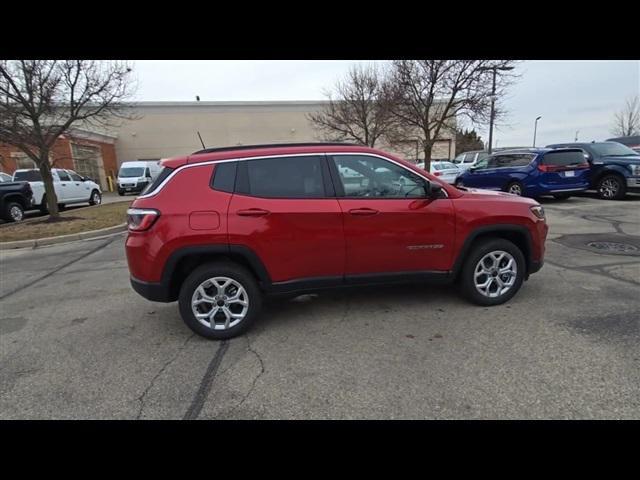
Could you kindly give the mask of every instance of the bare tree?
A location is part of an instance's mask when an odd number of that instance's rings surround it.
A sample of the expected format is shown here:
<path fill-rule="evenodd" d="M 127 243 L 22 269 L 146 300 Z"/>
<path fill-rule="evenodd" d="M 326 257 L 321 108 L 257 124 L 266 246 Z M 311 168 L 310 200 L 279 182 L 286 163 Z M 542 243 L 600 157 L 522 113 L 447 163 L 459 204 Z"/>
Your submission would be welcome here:
<path fill-rule="evenodd" d="M 334 88 L 334 92 L 326 92 L 329 102 L 322 111 L 308 115 L 308 119 L 323 133 L 326 139 L 336 141 L 353 140 L 360 144 L 374 147 L 377 141 L 386 134 L 391 126 L 392 120 L 390 115 L 388 102 L 384 96 L 384 79 L 380 70 L 374 66 L 361 66 L 357 65 L 351 67 L 345 79 L 337 82 Z"/>
<path fill-rule="evenodd" d="M 118 118 L 131 118 L 133 112 L 122 103 L 132 94 L 131 68 L 125 63 L 82 60 L 0 60 L 0 142 L 16 146 L 37 164 L 43 179 L 48 210 L 52 219 L 59 217 L 57 202 L 51 171 L 50 154 L 57 139 L 75 126 L 82 126 L 86 128 L 116 126 Z"/>
<path fill-rule="evenodd" d="M 636 96 L 627 99 L 623 108 L 623 109 L 615 113 L 613 127 L 611 131 L 612 134 L 618 137 L 622 137 L 640 135 L 640 96 Z"/>
<path fill-rule="evenodd" d="M 493 75 L 496 71 L 496 97 L 500 97 L 516 75 L 504 73 L 505 69 L 513 66 L 515 61 L 481 60 L 401 60 L 393 62 L 386 97 L 390 98 L 389 105 L 395 127 L 388 136 L 388 142 L 393 145 L 398 145 L 418 142 L 424 154 L 425 168 L 429 171 L 433 147 L 445 131 L 454 134 L 457 129 L 457 119 L 465 117 L 477 125 L 487 124 L 490 117 Z M 505 113 L 501 108 L 494 111 L 494 121 Z"/>

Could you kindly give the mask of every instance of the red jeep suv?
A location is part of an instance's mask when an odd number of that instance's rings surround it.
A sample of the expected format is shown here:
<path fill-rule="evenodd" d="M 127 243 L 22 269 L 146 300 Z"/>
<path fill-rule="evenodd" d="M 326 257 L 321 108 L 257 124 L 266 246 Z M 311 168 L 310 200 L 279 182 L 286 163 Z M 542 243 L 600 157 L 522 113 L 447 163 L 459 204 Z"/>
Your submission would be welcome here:
<path fill-rule="evenodd" d="M 480 305 L 497 305 L 511 299 L 531 273 L 538 271 L 543 264 L 544 244 L 548 230 L 543 209 L 535 200 L 504 193 L 453 187 L 412 164 L 373 148 L 348 144 L 318 143 L 250 146 L 206 149 L 187 156 L 164 160 L 162 173 L 129 208 L 126 250 L 132 286 L 142 297 L 159 302 L 179 301 L 180 314 L 188 326 L 201 336 L 217 339 L 231 338 L 245 331 L 258 315 L 264 294 L 303 293 L 331 287 L 396 282 L 457 282 L 468 299 Z"/>

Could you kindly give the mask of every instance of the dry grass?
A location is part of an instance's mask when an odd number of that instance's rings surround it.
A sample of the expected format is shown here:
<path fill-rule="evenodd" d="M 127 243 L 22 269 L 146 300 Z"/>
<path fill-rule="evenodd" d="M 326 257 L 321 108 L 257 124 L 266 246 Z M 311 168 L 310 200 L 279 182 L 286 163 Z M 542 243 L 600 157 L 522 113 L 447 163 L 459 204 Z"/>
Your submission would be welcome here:
<path fill-rule="evenodd" d="M 47 217 L 29 222 L 17 223 L 0 227 L 0 242 L 36 239 L 84 232 L 118 225 L 126 222 L 126 211 L 131 202 L 117 202 L 109 204 L 86 208 L 67 211 L 61 213 L 61 221 L 50 222 Z"/>

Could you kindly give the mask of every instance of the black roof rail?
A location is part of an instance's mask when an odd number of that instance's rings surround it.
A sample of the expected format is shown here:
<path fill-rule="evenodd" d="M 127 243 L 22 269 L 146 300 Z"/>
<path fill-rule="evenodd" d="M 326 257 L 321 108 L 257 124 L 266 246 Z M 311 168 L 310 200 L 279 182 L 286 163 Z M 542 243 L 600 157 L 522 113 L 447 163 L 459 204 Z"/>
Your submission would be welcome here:
<path fill-rule="evenodd" d="M 219 152 L 265 148 L 286 147 L 320 146 L 364 146 L 359 144 L 344 142 L 305 142 L 303 143 L 282 143 L 266 144 L 242 145 L 223 147 L 216 147 L 203 149 L 192 153 L 192 155 L 199 154 Z"/>

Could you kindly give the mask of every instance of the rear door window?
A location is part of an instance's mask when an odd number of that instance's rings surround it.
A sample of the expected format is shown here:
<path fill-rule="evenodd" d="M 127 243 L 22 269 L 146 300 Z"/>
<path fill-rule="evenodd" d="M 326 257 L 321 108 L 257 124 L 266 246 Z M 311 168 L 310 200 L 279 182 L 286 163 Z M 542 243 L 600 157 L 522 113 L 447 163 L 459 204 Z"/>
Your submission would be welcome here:
<path fill-rule="evenodd" d="M 325 182 L 329 181 L 324 156 L 304 156 L 300 157 L 284 157 L 250 160 L 240 162 L 240 177 L 238 183 L 238 193 L 246 193 L 253 196 L 271 198 L 322 198 L 328 196 L 325 187 Z"/>

